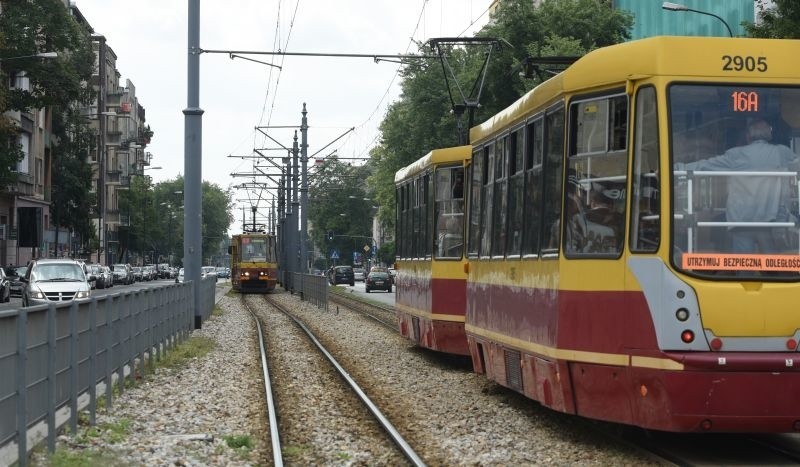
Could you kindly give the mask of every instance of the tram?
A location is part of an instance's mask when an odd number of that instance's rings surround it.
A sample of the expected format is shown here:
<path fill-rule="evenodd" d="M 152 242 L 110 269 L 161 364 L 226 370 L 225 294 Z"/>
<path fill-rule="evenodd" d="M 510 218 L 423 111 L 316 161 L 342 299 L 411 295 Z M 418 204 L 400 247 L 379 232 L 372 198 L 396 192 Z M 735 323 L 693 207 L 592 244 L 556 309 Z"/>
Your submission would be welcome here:
<path fill-rule="evenodd" d="M 231 256 L 231 276 L 232 288 L 240 293 L 251 292 L 267 293 L 275 289 L 278 276 L 278 264 L 276 248 L 276 237 L 272 234 L 257 232 L 247 232 L 233 236 L 229 252 Z"/>
<path fill-rule="evenodd" d="M 466 273 L 464 331 L 475 371 L 554 410 L 584 417 L 673 432 L 800 432 L 800 312 L 800 220 L 798 186 L 800 147 L 800 75 L 797 71 L 800 41 L 738 38 L 654 37 L 595 50 L 470 131 L 472 156 L 466 170 Z M 434 170 L 422 162 L 398 173 L 399 282 L 410 291 L 398 296 L 402 323 L 420 338 L 436 322 L 433 242 Z M 423 294 L 428 279 L 433 296 Z M 455 279 L 458 261 L 451 270 Z"/>
<path fill-rule="evenodd" d="M 423 347 L 447 353 L 469 355 L 464 327 L 466 287 L 464 244 L 465 217 L 464 186 L 465 172 L 472 156 L 471 145 L 435 150 L 401 170 L 395 176 L 397 207 L 397 229 L 399 241 L 397 245 L 396 310 L 401 334 Z"/>

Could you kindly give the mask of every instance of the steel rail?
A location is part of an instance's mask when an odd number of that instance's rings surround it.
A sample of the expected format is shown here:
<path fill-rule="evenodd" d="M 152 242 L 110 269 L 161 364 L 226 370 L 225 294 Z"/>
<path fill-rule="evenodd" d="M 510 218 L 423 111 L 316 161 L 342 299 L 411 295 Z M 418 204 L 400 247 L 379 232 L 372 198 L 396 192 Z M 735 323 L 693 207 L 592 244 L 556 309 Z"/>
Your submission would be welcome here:
<path fill-rule="evenodd" d="M 318 349 L 328 360 L 342 377 L 349 385 L 379 422 L 406 457 L 413 465 L 421 467 L 426 465 L 424 462 L 397 430 L 365 393 L 349 374 L 327 350 L 319 341 L 311 331 L 306 327 L 304 323 L 291 314 L 283 307 L 268 297 L 263 297 L 267 302 L 290 318 L 303 330 Z"/>
<path fill-rule="evenodd" d="M 268 415 L 270 428 L 270 435 L 273 453 L 273 462 L 276 467 L 283 467 L 282 451 L 275 406 L 270 380 L 265 348 L 264 337 L 260 321 L 247 304 L 242 295 L 242 302 L 247 310 L 251 315 L 256 323 L 259 339 L 260 354 L 263 373 Z"/>

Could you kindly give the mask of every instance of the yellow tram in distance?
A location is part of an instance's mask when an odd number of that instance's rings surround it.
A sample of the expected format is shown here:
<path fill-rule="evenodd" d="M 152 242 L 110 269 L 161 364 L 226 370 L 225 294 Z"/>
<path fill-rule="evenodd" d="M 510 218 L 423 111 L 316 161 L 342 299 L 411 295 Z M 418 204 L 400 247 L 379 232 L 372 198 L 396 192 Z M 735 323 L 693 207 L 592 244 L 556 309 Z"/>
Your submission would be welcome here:
<path fill-rule="evenodd" d="M 275 289 L 278 276 L 278 264 L 276 246 L 276 238 L 273 234 L 254 232 L 246 232 L 232 237 L 230 250 L 231 258 L 231 280 L 233 289 L 242 293 L 248 292 L 265 293 Z"/>
<path fill-rule="evenodd" d="M 471 129 L 472 159 L 468 179 L 467 260 L 465 330 L 474 370 L 553 409 L 580 416 L 675 432 L 800 432 L 800 219 L 798 185 L 800 150 L 800 41 L 738 38 L 655 37 L 594 50 L 487 121 Z M 397 229 L 400 236 L 411 233 L 415 226 Z"/>
<path fill-rule="evenodd" d="M 435 150 L 395 174 L 397 209 L 397 244 L 396 310 L 401 334 L 423 347 L 443 352 L 465 355 L 469 355 L 464 328 L 466 274 L 464 250 L 465 195 L 464 188 L 465 172 L 472 155 L 470 145 Z"/>

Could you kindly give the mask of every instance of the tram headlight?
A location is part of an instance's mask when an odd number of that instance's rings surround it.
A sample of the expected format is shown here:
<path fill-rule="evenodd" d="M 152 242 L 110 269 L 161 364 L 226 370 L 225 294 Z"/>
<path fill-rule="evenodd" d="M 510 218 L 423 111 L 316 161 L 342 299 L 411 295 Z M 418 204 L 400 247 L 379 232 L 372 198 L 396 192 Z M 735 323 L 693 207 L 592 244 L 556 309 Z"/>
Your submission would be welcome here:
<path fill-rule="evenodd" d="M 242 276 L 247 277 L 251 276 L 249 275 L 251 274 L 247 271 L 246 271 L 242 273 Z"/>
<path fill-rule="evenodd" d="M 676 311 L 676 317 L 679 321 L 683 322 L 689 319 L 689 311 L 685 308 L 681 308 Z"/>

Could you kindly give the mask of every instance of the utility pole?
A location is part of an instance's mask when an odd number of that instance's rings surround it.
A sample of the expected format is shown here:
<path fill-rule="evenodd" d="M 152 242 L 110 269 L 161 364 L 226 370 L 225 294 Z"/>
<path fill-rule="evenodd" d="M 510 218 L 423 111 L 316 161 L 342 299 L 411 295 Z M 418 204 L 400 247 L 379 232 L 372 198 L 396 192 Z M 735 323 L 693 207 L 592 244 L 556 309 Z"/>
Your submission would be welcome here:
<path fill-rule="evenodd" d="M 307 240 L 308 186 L 308 141 L 307 137 L 308 129 L 306 103 L 303 103 L 301 126 L 301 155 L 300 160 L 302 165 L 301 182 L 301 186 L 300 190 L 301 196 L 300 204 L 301 208 L 300 239 L 300 271 L 304 274 L 309 273 L 308 263 Z"/>
<path fill-rule="evenodd" d="M 200 64 L 199 59 L 202 52 L 199 41 L 200 37 L 200 0 L 189 0 L 188 7 L 187 109 L 182 110 L 185 118 L 184 157 L 184 207 L 185 211 L 184 238 L 184 259 L 185 279 L 193 282 L 194 326 L 198 330 L 202 324 L 200 283 L 202 246 L 201 240 L 202 154 L 202 117 L 203 111 L 199 106 L 199 74 Z"/>

